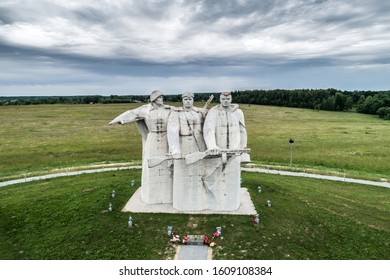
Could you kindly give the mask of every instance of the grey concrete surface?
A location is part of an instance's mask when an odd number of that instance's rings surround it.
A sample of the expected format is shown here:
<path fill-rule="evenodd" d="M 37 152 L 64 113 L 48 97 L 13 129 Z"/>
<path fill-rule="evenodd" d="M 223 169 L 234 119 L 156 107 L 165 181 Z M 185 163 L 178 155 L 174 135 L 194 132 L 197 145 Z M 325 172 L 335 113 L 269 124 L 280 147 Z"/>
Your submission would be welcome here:
<path fill-rule="evenodd" d="M 140 195 L 140 187 L 133 195 L 122 210 L 124 212 L 147 213 L 168 213 L 203 214 L 217 214 L 240 215 L 253 215 L 257 213 L 248 191 L 246 188 L 241 188 L 240 205 L 239 209 L 232 211 L 213 211 L 209 210 L 199 211 L 180 211 L 174 208 L 172 204 L 147 204 L 141 200 Z"/>
<path fill-rule="evenodd" d="M 208 246 L 198 245 L 181 245 L 179 249 L 175 259 L 180 260 L 206 260 L 210 259 L 209 256 L 209 248 Z"/>
<path fill-rule="evenodd" d="M 273 174 L 285 176 L 292 176 L 303 177 L 336 181 L 376 186 L 390 188 L 390 182 L 382 182 L 350 178 L 337 176 L 332 176 L 322 175 L 300 172 L 295 172 L 275 170 L 258 168 L 250 168 L 242 167 L 241 170 L 248 172 L 255 172 Z M 13 180 L 8 181 L 0 182 L 0 187 L 34 181 L 67 176 L 71 176 L 109 171 L 123 170 L 132 169 L 140 169 L 142 166 L 125 166 L 127 167 L 122 167 L 104 168 L 87 170 L 77 171 L 64 172 L 39 176 L 29 177 Z"/>

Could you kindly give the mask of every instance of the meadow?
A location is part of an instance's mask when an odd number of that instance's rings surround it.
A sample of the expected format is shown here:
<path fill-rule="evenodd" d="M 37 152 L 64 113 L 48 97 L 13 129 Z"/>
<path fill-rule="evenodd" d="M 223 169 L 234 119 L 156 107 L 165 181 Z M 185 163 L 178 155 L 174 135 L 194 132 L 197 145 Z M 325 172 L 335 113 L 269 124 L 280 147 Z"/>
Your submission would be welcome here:
<path fill-rule="evenodd" d="M 212 234 L 217 226 L 222 226 L 223 234 L 213 252 L 213 259 L 390 259 L 390 190 L 386 188 L 366 186 L 331 181 L 242 172 L 243 187 L 247 187 L 261 220 L 259 225 L 252 224 L 250 216 L 212 215 L 187 215 L 124 213 L 120 211 L 137 188 L 129 185 L 134 178 L 139 186 L 141 170 L 128 170 L 67 177 L 20 184 L 0 188 L 0 259 L 173 259 L 175 249 L 166 233 L 166 227 L 171 224 L 178 234 Z M 48 105 L 0 107 L 1 128 L 0 133 L 0 181 L 73 169 L 92 168 L 98 165 L 139 165 L 141 160 L 141 140 L 135 125 L 119 126 L 107 126 L 108 122 L 119 114 L 138 105 L 134 104 L 117 104 L 113 105 Z M 266 166 L 270 168 L 289 169 L 290 153 L 289 139 L 294 137 L 293 154 L 293 170 L 331 174 L 345 174 L 349 177 L 390 180 L 390 136 L 389 123 L 374 116 L 343 112 L 331 112 L 289 108 L 242 105 L 246 120 L 251 158 L 256 166 Z M 130 214 L 136 224 L 131 229 L 126 225 Z M 115 207 L 112 212 L 106 211 L 110 202 Z M 271 199 L 273 207 L 266 207 L 266 199 Z M 257 193 L 257 185 L 262 184 L 263 193 Z M 116 190 L 116 198 L 110 198 L 111 191 Z"/>
<path fill-rule="evenodd" d="M 280 169 L 289 168 L 290 158 L 290 137 L 295 140 L 293 147 L 293 169 L 302 171 L 321 173 L 333 173 L 352 177 L 376 180 L 390 179 L 390 123 L 374 116 L 347 112 L 314 111 L 314 110 L 253 105 L 241 105 L 245 115 L 248 134 L 248 146 L 251 150 L 251 159 L 255 164 Z M 122 163 L 139 164 L 141 159 L 141 140 L 135 124 L 112 126 L 107 125 L 114 117 L 127 110 L 140 106 L 136 104 L 105 105 L 45 105 L 0 107 L 1 128 L 0 133 L 0 181 L 51 172 L 60 168 L 69 169 L 98 164 L 117 164 Z"/>

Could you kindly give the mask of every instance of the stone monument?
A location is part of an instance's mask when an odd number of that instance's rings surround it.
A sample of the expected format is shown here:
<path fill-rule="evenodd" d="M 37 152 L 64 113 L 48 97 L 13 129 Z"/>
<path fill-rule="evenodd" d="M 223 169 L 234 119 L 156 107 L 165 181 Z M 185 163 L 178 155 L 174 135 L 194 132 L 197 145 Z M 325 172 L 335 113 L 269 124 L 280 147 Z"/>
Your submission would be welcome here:
<path fill-rule="evenodd" d="M 142 178 L 140 199 L 148 208 L 155 209 L 160 206 L 166 210 L 171 207 L 170 213 L 182 212 L 193 213 L 219 213 L 236 211 L 240 208 L 239 214 L 252 214 L 255 210 L 248 193 L 244 192 L 251 205 L 240 209 L 241 196 L 243 189 L 240 189 L 241 169 L 241 163 L 250 161 L 247 146 L 247 137 L 243 112 L 239 108 L 238 104 L 232 104 L 232 95 L 227 92 L 222 92 L 220 96 L 220 104 L 207 111 L 207 106 L 211 102 L 212 96 L 203 108 L 193 107 L 194 93 L 182 93 L 183 106 L 180 108 L 164 105 L 161 91 L 153 91 L 150 96 L 151 103 L 123 113 L 110 122 L 110 124 L 135 122 L 141 134 L 143 146 L 142 157 Z"/>
<path fill-rule="evenodd" d="M 168 121 L 168 141 L 170 153 L 175 160 L 174 162 L 173 183 L 173 207 L 181 211 L 203 210 L 207 209 L 207 191 L 204 187 L 202 180 L 204 172 L 204 161 L 198 161 L 193 164 L 187 165 L 184 157 L 195 152 L 204 152 L 206 148 L 203 136 L 203 123 L 208 109 L 194 108 L 193 103 L 194 93 L 184 93 L 182 96 L 183 108 L 173 110 Z"/>
<path fill-rule="evenodd" d="M 220 104 L 210 109 L 205 119 L 203 131 L 206 145 L 211 155 L 220 155 L 216 158 L 205 159 L 206 172 L 203 176 L 203 181 L 209 193 L 208 209 L 214 210 L 231 211 L 238 209 L 240 205 L 240 188 L 241 170 L 240 166 L 241 162 L 250 162 L 247 146 L 247 136 L 243 112 L 239 108 L 238 104 L 231 104 L 232 100 L 232 95 L 228 92 L 222 92 L 220 95 Z"/>
<path fill-rule="evenodd" d="M 153 167 L 149 167 L 148 163 L 148 159 L 152 157 L 164 156 L 168 153 L 167 130 L 168 118 L 172 110 L 171 106 L 164 105 L 163 100 L 163 93 L 159 91 L 153 91 L 150 95 L 150 99 L 151 103 L 132 110 L 127 111 L 118 116 L 109 123 L 110 125 L 118 123 L 123 124 L 135 121 L 142 137 L 142 171 L 141 194 L 141 200 L 148 204 L 153 204 L 172 203 L 172 161 L 164 161 Z"/>

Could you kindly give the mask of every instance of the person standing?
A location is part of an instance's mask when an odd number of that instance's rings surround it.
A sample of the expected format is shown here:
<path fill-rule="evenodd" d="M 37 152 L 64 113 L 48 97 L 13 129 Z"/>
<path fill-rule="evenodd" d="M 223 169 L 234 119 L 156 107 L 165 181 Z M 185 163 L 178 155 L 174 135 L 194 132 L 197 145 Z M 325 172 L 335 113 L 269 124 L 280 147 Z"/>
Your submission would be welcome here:
<path fill-rule="evenodd" d="M 148 159 L 152 157 L 164 156 L 168 153 L 167 126 L 169 116 L 172 110 L 171 106 L 164 105 L 163 100 L 163 93 L 157 90 L 150 93 L 150 104 L 144 105 L 132 110 L 127 111 L 113 119 L 109 124 L 124 124 L 132 122 L 136 122 L 138 128 L 142 137 L 142 171 L 141 194 L 141 200 L 148 204 L 153 204 L 172 203 L 172 161 L 164 161 L 154 167 L 148 167 Z"/>

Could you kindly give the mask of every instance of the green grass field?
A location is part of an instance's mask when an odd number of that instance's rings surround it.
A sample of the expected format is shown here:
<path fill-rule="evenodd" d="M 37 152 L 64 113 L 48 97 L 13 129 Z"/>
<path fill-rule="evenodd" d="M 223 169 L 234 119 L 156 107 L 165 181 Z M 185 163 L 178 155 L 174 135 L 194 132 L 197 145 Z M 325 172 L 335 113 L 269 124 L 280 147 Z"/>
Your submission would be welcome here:
<path fill-rule="evenodd" d="M 314 110 L 249 105 L 241 105 L 245 115 L 249 141 L 248 146 L 251 150 L 251 158 L 255 163 L 276 168 L 289 168 L 290 148 L 289 139 L 294 137 L 293 156 L 293 167 L 298 170 L 314 171 L 321 173 L 337 173 L 348 176 L 378 180 L 382 178 L 390 180 L 390 124 L 374 116 L 343 112 L 314 111 Z M 135 125 L 131 124 L 124 126 L 107 126 L 108 122 L 124 111 L 140 105 L 134 104 L 117 104 L 113 105 L 49 105 L 0 107 L 0 120 L 2 124 L 0 132 L 0 181 L 42 173 L 48 173 L 57 168 L 72 168 L 85 165 L 108 163 L 131 162 L 139 163 L 141 159 L 141 140 Z"/>
<path fill-rule="evenodd" d="M 243 172 L 243 186 L 248 188 L 261 220 L 259 225 L 252 224 L 250 216 L 210 215 L 187 215 L 124 213 L 120 211 L 136 188 L 130 186 L 130 181 L 134 179 L 139 182 L 141 175 L 140 170 L 131 170 L 84 175 L 41 181 L 0 188 L 1 233 L 0 259 L 170 259 L 174 257 L 175 249 L 170 243 L 165 229 L 170 224 L 178 234 L 204 234 L 210 237 L 217 226 L 222 226 L 222 238 L 217 239 L 218 246 L 213 249 L 213 259 L 390 259 L 390 207 L 389 200 L 390 190 L 385 188 L 364 186 L 303 178 L 291 178 L 284 176 L 248 173 Z M 133 217 L 135 225 L 132 229 L 126 225 L 129 214 Z M 261 182 L 263 190 L 261 194 L 257 194 L 257 185 Z M 109 202 L 113 205 L 113 212 L 106 212 Z M 272 207 L 268 208 L 265 203 L 268 198 L 272 201 Z M 115 198 L 109 197 L 113 189 L 117 192 Z"/>
<path fill-rule="evenodd" d="M 179 234 L 212 234 L 217 226 L 223 226 L 223 235 L 213 253 L 213 259 L 390 259 L 390 189 L 337 182 L 243 172 L 243 186 L 248 188 L 262 221 L 258 226 L 252 224 L 249 216 L 209 215 L 131 214 L 136 225 L 132 228 L 127 227 L 128 214 L 120 211 L 135 190 L 129 186 L 132 178 L 140 181 L 140 169 L 84 175 L 33 182 L 0 188 L 0 259 L 171 259 L 175 253 L 166 233 L 166 227 L 171 224 Z M 0 133 L 0 181 L 33 175 L 56 172 L 61 169 L 89 168 L 93 165 L 113 163 L 141 164 L 141 140 L 135 125 L 119 126 L 107 126 L 108 122 L 119 114 L 138 105 L 121 104 L 117 105 L 49 105 L 0 107 L 1 128 Z M 251 157 L 255 164 L 288 170 L 290 157 L 289 138 L 294 138 L 293 155 L 294 170 L 332 174 L 345 174 L 350 177 L 390 180 L 390 136 L 389 123 L 374 116 L 353 113 L 316 111 L 301 109 L 242 105 L 246 120 Z M 110 202 L 114 205 L 114 211 L 109 214 L 106 210 Z M 271 199 L 274 207 L 266 208 L 266 199 Z M 258 195 L 257 186 L 261 182 L 264 191 Z M 109 198 L 112 190 L 116 190 L 117 198 Z"/>

